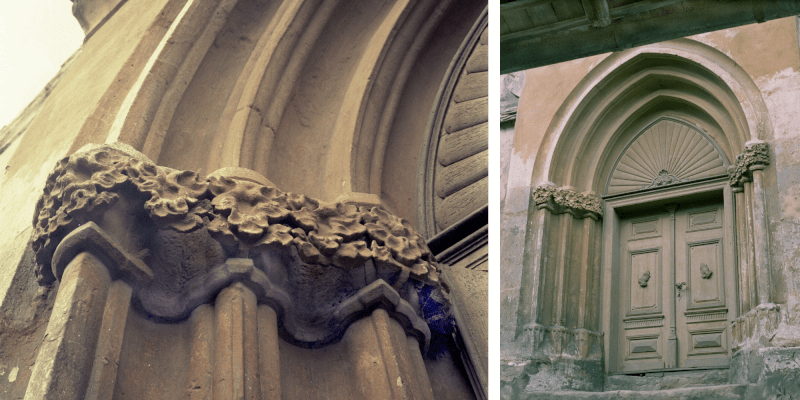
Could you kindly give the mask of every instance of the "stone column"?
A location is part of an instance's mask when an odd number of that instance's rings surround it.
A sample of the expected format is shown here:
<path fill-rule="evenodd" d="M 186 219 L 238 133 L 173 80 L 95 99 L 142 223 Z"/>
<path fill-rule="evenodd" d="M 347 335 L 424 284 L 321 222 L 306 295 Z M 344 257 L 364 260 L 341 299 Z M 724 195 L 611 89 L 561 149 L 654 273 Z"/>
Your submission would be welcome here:
<path fill-rule="evenodd" d="M 771 294 L 771 270 L 769 256 L 769 235 L 766 217 L 767 213 L 766 201 L 763 183 L 763 171 L 769 163 L 769 156 L 767 143 L 759 141 L 751 141 L 746 144 L 745 152 L 737 156 L 735 165 L 729 167 L 730 184 L 737 194 L 736 198 L 737 209 L 743 196 L 744 210 L 744 221 L 737 221 L 737 226 L 744 224 L 743 235 L 739 236 L 739 247 L 744 246 L 746 250 L 740 259 L 744 260 L 748 269 L 739 272 L 748 278 L 750 305 L 747 309 L 751 309 L 758 304 L 766 304 L 770 302 Z"/>
<path fill-rule="evenodd" d="M 259 376 L 261 395 L 263 400 L 281 400 L 280 362 L 278 336 L 277 316 L 274 310 L 270 307 L 266 305 L 258 305 L 258 337 L 259 359 Z"/>
<path fill-rule="evenodd" d="M 769 258 L 769 236 L 766 215 L 766 201 L 763 183 L 763 169 L 767 166 L 760 164 L 756 164 L 749 167 L 752 174 L 753 212 L 753 230 L 755 267 L 758 285 L 758 298 L 759 304 L 765 304 L 770 302 L 771 294 L 771 270 Z"/>
<path fill-rule="evenodd" d="M 64 272 L 45 336 L 36 361 L 25 396 L 25 400 L 48 399 L 82 399 L 86 393 L 86 385 L 89 380 L 99 332 L 103 317 L 103 310 L 109 288 L 110 276 L 105 265 L 89 252 L 81 252 L 69 264 Z"/>
<path fill-rule="evenodd" d="M 732 325 L 733 350 L 737 351 L 749 343 L 760 347 L 769 342 L 781 321 L 780 306 L 770 302 L 772 295 L 771 268 L 769 254 L 769 234 L 767 218 L 767 207 L 763 171 L 769 164 L 769 155 L 767 143 L 759 141 L 751 141 L 746 144 L 745 152 L 737 156 L 736 163 L 729 168 L 730 184 L 736 196 L 737 226 L 737 236 L 740 258 L 740 286 L 742 301 L 742 313 Z"/>
<path fill-rule="evenodd" d="M 551 216 L 548 210 L 542 207 L 535 210 L 529 218 L 533 227 L 530 231 L 532 232 L 532 237 L 527 238 L 526 255 L 523 259 L 528 268 L 523 268 L 521 276 L 519 303 L 515 336 L 519 337 L 526 328 L 531 324 L 535 323 L 539 307 L 538 300 L 541 270 L 543 267 L 544 248 L 546 247 L 546 225 L 549 223 Z"/>
<path fill-rule="evenodd" d="M 418 342 L 415 338 L 407 338 L 401 326 L 395 321 L 391 319 L 385 310 L 377 309 L 369 317 L 359 320 L 350 327 L 344 338 L 347 342 L 350 359 L 354 369 L 357 387 L 363 399 L 433 399 L 433 393 L 424 368 L 420 369 L 422 359 Z"/>
<path fill-rule="evenodd" d="M 734 195 L 734 209 L 735 221 L 734 225 L 735 229 L 735 242 L 737 243 L 738 265 L 739 291 L 740 309 L 741 313 L 745 313 L 751 309 L 753 303 L 750 298 L 751 294 L 750 277 L 751 271 L 747 248 L 748 236 L 748 232 L 746 228 L 746 207 L 744 189 L 740 187 L 733 187 L 732 191 Z"/>
<path fill-rule="evenodd" d="M 110 285 L 104 311 L 92 370 L 89 381 L 85 400 L 108 400 L 112 399 L 117 373 L 126 324 L 131 300 L 132 290 L 128 284 L 121 280 L 116 280 Z"/>
<path fill-rule="evenodd" d="M 747 294 L 750 299 L 751 309 L 759 304 L 758 295 L 757 273 L 755 263 L 755 252 L 754 247 L 755 245 L 752 212 L 753 207 L 751 183 L 748 181 L 743 182 L 744 204 L 745 208 L 743 224 L 744 228 L 744 233 L 743 238 L 745 239 L 742 244 L 745 250 L 744 256 L 748 267 L 747 274 L 747 278 L 749 282 L 749 291 Z"/>
<path fill-rule="evenodd" d="M 95 399 L 110 399 L 113 393 L 113 383 L 116 379 L 118 361 L 131 299 L 131 288 L 127 281 L 147 282 L 152 279 L 152 271 L 137 258 L 130 255 L 93 222 L 87 222 L 64 237 L 59 243 L 52 256 L 52 276 L 60 280 L 59 290 L 46 333 L 47 338 L 40 349 L 26 394 L 26 399 L 80 398 Z"/>
<path fill-rule="evenodd" d="M 531 379 L 547 382 L 542 390 L 602 390 L 602 377 L 594 372 L 603 368 L 603 335 L 596 326 L 591 326 L 591 313 L 597 302 L 597 291 L 589 291 L 589 286 L 596 277 L 591 276 L 598 268 L 598 247 L 594 244 L 598 221 L 603 217 L 602 199 L 591 192 L 580 193 L 571 187 L 557 187 L 551 184 L 543 184 L 532 190 L 529 234 L 522 277 L 516 339 L 518 365 L 523 365 Z M 564 380 L 553 379 L 551 374 L 570 371 Z M 571 379 L 578 375 L 589 379 Z"/>

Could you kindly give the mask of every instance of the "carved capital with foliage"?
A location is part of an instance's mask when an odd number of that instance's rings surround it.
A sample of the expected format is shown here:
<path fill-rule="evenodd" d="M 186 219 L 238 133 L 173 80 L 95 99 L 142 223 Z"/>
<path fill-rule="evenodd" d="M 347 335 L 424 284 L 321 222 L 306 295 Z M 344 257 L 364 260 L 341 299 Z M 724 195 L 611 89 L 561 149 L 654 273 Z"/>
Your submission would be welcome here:
<path fill-rule="evenodd" d="M 437 265 L 423 238 L 404 220 L 379 207 L 324 202 L 247 180 L 218 176 L 204 177 L 195 172 L 159 167 L 126 146 L 102 146 L 61 159 L 50 176 L 36 207 L 32 245 L 35 254 L 37 278 L 42 285 L 59 279 L 71 257 L 88 250 L 107 262 L 114 278 L 126 280 L 134 290 L 134 301 L 153 318 L 172 322 L 186 318 L 195 307 L 211 300 L 223 288 L 237 281 L 253 289 L 260 301 L 272 306 L 281 318 L 284 339 L 305 347 L 316 347 L 336 340 L 356 317 L 376 307 L 384 308 L 424 344 L 431 338 L 426 322 L 449 317 L 447 293 L 439 282 Z"/>
<path fill-rule="evenodd" d="M 569 213 L 578 218 L 592 218 L 596 220 L 602 217 L 603 213 L 603 206 L 602 199 L 597 195 L 586 193 L 580 193 L 568 188 L 559 188 L 549 185 L 540 185 L 533 190 L 532 195 L 532 200 L 536 207 L 549 209 L 553 214 Z"/>
<path fill-rule="evenodd" d="M 770 162 L 767 142 L 760 142 L 747 145 L 744 152 L 737 156 L 735 164 L 728 168 L 730 187 L 741 187 L 744 182 L 752 181 L 752 171 L 765 168 Z"/>

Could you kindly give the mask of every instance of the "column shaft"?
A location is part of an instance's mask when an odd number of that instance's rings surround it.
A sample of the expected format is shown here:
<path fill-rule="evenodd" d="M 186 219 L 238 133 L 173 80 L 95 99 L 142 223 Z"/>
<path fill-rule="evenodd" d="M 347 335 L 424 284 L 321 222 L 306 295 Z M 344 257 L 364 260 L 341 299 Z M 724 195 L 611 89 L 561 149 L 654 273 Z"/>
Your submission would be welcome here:
<path fill-rule="evenodd" d="M 583 222 L 580 265 L 581 270 L 580 275 L 578 322 L 576 327 L 590 329 L 586 325 L 586 317 L 587 309 L 593 300 L 588 296 L 589 288 L 589 273 L 592 269 L 591 262 L 592 264 L 592 237 L 595 227 L 595 220 L 591 218 L 584 218 Z"/>
<path fill-rule="evenodd" d="M 260 399 L 260 385 L 258 381 L 258 374 L 257 333 L 256 298 L 252 291 L 241 283 L 236 283 L 220 291 L 215 303 L 216 330 L 215 335 L 215 352 L 213 390 L 214 399 L 224 400 L 235 399 Z"/>
<path fill-rule="evenodd" d="M 750 268 L 748 262 L 746 240 L 747 236 L 746 227 L 746 220 L 745 216 L 746 210 L 743 190 L 734 191 L 734 208 L 736 219 L 734 222 L 735 231 L 737 247 L 739 270 L 738 268 L 739 287 L 740 309 L 741 314 L 745 313 L 751 309 L 750 292 L 750 282 L 749 278 Z"/>
<path fill-rule="evenodd" d="M 758 165 L 751 168 L 753 177 L 752 187 L 753 191 L 753 230 L 755 266 L 758 289 L 758 298 L 759 304 L 770 303 L 770 289 L 771 283 L 769 255 L 769 246 L 768 229 L 766 217 L 766 204 L 765 193 L 763 185 L 763 172 L 759 169 L 753 169 L 757 167 L 763 168 L 763 166 Z"/>
<path fill-rule="evenodd" d="M 87 389 L 86 400 L 109 400 L 113 397 L 118 369 L 119 361 L 132 294 L 132 288 L 122 280 L 116 280 L 110 285 L 103 315 L 92 371 Z"/>
<path fill-rule="evenodd" d="M 98 334 L 101 324 L 110 281 L 110 276 L 106 267 L 94 256 L 87 252 L 82 252 L 75 257 L 65 269 L 42 344 L 24 397 L 26 400 L 45 399 L 80 399 L 84 397 L 94 358 Z"/>
<path fill-rule="evenodd" d="M 432 389 L 428 379 L 419 379 L 419 374 L 427 374 L 425 370 L 420 371 L 420 361 L 414 353 L 419 352 L 419 348 L 411 349 L 405 333 L 398 323 L 390 318 L 384 309 L 376 309 L 371 315 L 356 322 L 348 328 L 345 338 L 353 370 L 356 387 L 363 399 L 433 399 Z"/>
<path fill-rule="evenodd" d="M 204 304 L 195 309 L 190 317 L 191 331 L 190 357 L 186 388 L 187 392 L 186 399 L 193 400 L 211 400 L 213 392 L 214 344 L 215 333 L 214 328 L 214 309 L 209 304 Z"/>
<path fill-rule="evenodd" d="M 544 208 L 540 208 L 533 212 L 529 219 L 533 225 L 532 234 L 527 238 L 526 253 L 523 259 L 523 267 L 520 286 L 519 306 L 517 318 L 516 336 L 520 335 L 527 325 L 537 321 L 537 316 L 539 312 L 539 289 L 541 274 L 545 258 L 546 238 L 544 234 L 545 226 L 549 221 L 550 211 Z"/>
<path fill-rule="evenodd" d="M 277 318 L 275 311 L 271 307 L 262 304 L 258 306 L 258 347 L 259 375 L 261 395 L 263 400 L 280 400 L 282 396 L 281 385 L 279 345 Z"/>
<path fill-rule="evenodd" d="M 746 257 L 748 268 L 749 293 L 751 308 L 759 304 L 759 300 L 758 288 L 756 280 L 756 267 L 755 262 L 753 214 L 752 215 L 753 205 L 752 184 L 749 182 L 744 182 L 745 211 L 745 218 L 746 248 Z"/>

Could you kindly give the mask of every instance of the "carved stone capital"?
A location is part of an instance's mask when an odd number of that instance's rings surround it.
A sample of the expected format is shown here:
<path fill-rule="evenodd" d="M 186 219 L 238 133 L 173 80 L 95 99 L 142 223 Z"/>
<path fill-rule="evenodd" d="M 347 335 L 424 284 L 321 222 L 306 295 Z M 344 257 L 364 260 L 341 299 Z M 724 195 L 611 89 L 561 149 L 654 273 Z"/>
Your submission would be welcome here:
<path fill-rule="evenodd" d="M 103 146 L 62 159 L 48 178 L 42 197 L 37 202 L 32 243 L 37 263 L 36 273 L 41 285 L 60 277 L 73 256 L 88 250 L 107 265 L 113 278 L 126 280 L 133 289 L 133 300 L 140 310 L 157 320 L 176 321 L 186 318 L 196 306 L 212 301 L 223 288 L 240 281 L 255 293 L 260 302 L 270 305 L 279 316 L 283 339 L 304 347 L 318 347 L 339 339 L 349 324 L 376 308 L 384 308 L 426 347 L 431 335 L 424 318 L 439 321 L 449 314 L 447 294 L 438 281 L 439 271 L 425 242 L 409 223 L 379 207 L 323 202 L 246 179 L 233 179 L 217 174 L 206 178 L 197 173 L 156 166 L 142 156 L 110 146 Z"/>
<path fill-rule="evenodd" d="M 737 156 L 735 164 L 728 168 L 730 187 L 741 187 L 744 182 L 752 181 L 752 171 L 756 170 L 763 169 L 770 163 L 769 157 L 768 146 L 767 142 L 759 142 L 749 144 L 745 147 L 745 151 Z"/>
<path fill-rule="evenodd" d="M 569 213 L 578 218 L 591 218 L 597 220 L 603 216 L 603 206 L 602 199 L 597 195 L 585 193 L 580 193 L 568 188 L 558 188 L 554 186 L 546 185 L 540 185 L 533 190 L 532 195 L 532 200 L 536 207 L 549 209 L 553 214 Z"/>

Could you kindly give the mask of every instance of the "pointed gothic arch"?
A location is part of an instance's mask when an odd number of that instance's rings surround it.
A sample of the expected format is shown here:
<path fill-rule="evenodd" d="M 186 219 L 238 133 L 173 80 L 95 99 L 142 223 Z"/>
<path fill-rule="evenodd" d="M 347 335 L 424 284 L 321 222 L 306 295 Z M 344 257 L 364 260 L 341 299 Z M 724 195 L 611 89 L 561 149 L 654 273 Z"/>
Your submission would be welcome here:
<path fill-rule="evenodd" d="M 543 138 L 534 163 L 529 218 L 515 339 L 532 349 L 534 358 L 549 359 L 551 364 L 566 358 L 582 360 L 582 369 L 601 368 L 614 371 L 608 355 L 612 318 L 606 310 L 613 306 L 611 281 L 619 277 L 613 275 L 612 238 L 619 236 L 619 220 L 609 196 L 637 191 L 654 192 L 669 190 L 647 185 L 611 188 L 612 175 L 632 144 L 660 121 L 672 121 L 688 128 L 709 146 L 709 157 L 719 159 L 700 176 L 672 181 L 684 197 L 698 193 L 715 193 L 720 202 L 724 196 L 727 235 L 737 246 L 735 287 L 742 294 L 728 322 L 732 322 L 733 351 L 745 339 L 734 318 L 746 318 L 749 311 L 770 301 L 770 276 L 762 170 L 769 161 L 766 146 L 761 140 L 772 137 L 772 127 L 760 92 L 748 74 L 730 58 L 713 48 L 689 39 L 680 39 L 614 53 L 603 60 L 579 83 L 556 112 Z M 577 390 L 593 383 L 585 382 L 574 385 Z"/>

